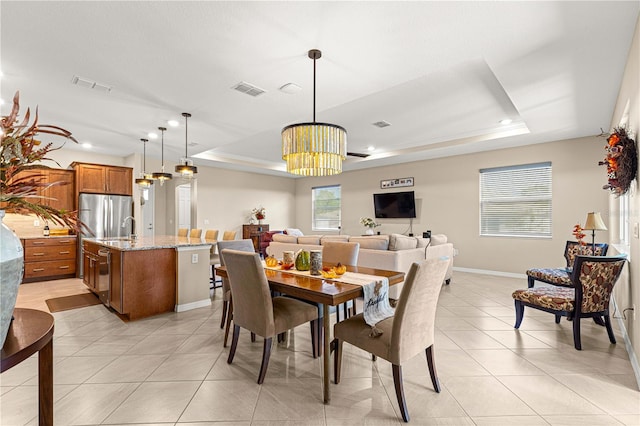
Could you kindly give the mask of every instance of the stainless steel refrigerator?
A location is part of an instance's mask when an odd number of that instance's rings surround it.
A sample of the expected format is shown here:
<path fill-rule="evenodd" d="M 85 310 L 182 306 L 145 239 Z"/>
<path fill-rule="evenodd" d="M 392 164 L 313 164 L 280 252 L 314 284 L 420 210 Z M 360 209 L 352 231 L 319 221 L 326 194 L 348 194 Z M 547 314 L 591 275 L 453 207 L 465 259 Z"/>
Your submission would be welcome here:
<path fill-rule="evenodd" d="M 85 232 L 78 235 L 78 254 L 78 270 L 83 277 L 83 267 L 82 244 L 84 238 L 96 238 L 105 239 L 127 237 L 131 232 L 133 224 L 132 220 L 124 221 L 128 216 L 132 216 L 133 205 L 131 196 L 81 193 L 79 197 L 78 212 L 80 221 L 88 227 L 92 233 Z"/>

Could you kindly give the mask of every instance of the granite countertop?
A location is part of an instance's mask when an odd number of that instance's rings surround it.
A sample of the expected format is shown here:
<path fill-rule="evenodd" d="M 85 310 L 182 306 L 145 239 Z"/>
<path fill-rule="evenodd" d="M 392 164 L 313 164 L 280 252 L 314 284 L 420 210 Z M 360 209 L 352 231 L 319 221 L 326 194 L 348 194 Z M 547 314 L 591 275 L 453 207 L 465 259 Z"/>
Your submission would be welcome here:
<path fill-rule="evenodd" d="M 182 237 L 163 235 L 164 236 L 146 237 L 140 237 L 133 241 L 125 239 L 108 239 L 86 238 L 83 240 L 90 242 L 106 247 L 125 251 L 161 249 L 184 247 L 206 247 L 216 243 L 213 241 L 209 241 L 198 239 L 193 239 L 186 237 Z"/>

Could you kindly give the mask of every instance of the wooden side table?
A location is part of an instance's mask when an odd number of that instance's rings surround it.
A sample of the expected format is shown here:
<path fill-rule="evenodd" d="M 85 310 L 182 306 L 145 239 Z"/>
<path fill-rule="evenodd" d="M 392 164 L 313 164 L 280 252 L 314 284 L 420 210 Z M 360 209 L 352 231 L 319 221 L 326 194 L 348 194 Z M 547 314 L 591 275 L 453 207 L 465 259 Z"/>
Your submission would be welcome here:
<path fill-rule="evenodd" d="M 6 371 L 38 352 L 39 390 L 39 425 L 53 425 L 53 347 L 54 319 L 52 315 L 46 312 L 31 309 L 15 308 L 13 313 L 14 319 L 9 329 L 7 337 L 1 351 L 0 372 Z"/>

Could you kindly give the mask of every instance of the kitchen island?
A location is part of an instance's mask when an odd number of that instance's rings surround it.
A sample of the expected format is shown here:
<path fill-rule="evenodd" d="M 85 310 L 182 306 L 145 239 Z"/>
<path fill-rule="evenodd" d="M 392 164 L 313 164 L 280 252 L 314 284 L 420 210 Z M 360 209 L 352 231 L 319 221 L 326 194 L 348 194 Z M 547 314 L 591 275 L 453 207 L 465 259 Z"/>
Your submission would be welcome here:
<path fill-rule="evenodd" d="M 130 320 L 143 318 L 169 311 L 182 311 L 210 305 L 209 290 L 209 255 L 213 242 L 174 236 L 156 236 L 133 239 L 106 239 L 84 238 L 83 243 L 83 281 L 92 292 L 96 293 L 102 302 Z"/>

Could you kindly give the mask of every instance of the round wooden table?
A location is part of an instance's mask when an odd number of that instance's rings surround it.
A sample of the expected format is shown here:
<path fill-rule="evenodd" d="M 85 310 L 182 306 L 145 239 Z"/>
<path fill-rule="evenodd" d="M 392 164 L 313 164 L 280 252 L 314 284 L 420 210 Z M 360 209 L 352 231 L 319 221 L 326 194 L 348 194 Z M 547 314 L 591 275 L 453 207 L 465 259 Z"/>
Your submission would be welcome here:
<path fill-rule="evenodd" d="M 53 425 L 53 347 L 54 319 L 52 315 L 46 312 L 31 309 L 15 308 L 13 313 L 14 319 L 8 331 L 7 337 L 1 351 L 0 372 L 8 370 L 38 352 L 39 368 L 39 425 Z"/>

